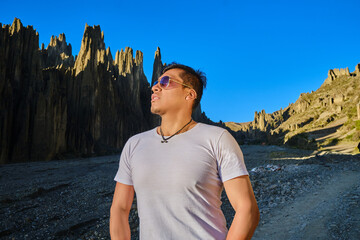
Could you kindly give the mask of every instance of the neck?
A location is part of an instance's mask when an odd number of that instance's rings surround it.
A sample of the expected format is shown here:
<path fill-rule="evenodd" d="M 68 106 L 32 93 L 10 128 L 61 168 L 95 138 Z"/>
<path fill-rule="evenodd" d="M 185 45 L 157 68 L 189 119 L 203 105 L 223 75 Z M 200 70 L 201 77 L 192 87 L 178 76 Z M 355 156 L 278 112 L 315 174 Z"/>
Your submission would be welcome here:
<path fill-rule="evenodd" d="M 174 115 L 165 115 L 161 116 L 161 128 L 164 135 L 165 136 L 170 136 L 174 134 L 191 120 L 191 114 L 178 114 Z M 194 126 L 195 122 L 193 121 L 183 129 L 180 133 L 188 130 Z"/>

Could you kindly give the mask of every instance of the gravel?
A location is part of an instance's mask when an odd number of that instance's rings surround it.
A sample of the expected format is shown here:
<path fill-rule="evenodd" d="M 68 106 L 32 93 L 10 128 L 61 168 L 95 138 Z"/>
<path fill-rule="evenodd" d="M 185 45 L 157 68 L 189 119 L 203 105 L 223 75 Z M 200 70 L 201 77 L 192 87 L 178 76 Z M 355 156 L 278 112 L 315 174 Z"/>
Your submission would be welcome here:
<path fill-rule="evenodd" d="M 306 239 L 299 236 L 322 239 L 358 239 L 360 226 L 360 159 L 359 155 L 327 154 L 273 146 L 241 146 L 260 211 L 261 219 L 253 239 Z M 91 158 L 44 162 L 19 163 L 0 166 L 0 220 L 0 239 L 109 239 L 109 214 L 115 183 L 113 179 L 117 170 L 119 155 Z M 135 201 L 129 218 L 133 239 L 138 239 L 138 219 Z M 224 193 L 222 197 L 223 203 L 222 207 L 229 227 L 234 213 Z"/>

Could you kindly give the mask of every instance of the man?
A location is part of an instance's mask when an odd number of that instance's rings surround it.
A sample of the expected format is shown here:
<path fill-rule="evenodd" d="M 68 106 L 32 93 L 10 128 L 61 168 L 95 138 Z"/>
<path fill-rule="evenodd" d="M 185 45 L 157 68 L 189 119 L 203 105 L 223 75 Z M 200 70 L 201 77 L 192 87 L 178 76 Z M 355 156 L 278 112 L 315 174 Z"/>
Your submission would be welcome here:
<path fill-rule="evenodd" d="M 117 182 L 110 213 L 110 233 L 112 239 L 130 239 L 130 230 L 128 219 L 135 191 L 140 222 L 140 239 L 147 239 L 245 239 L 250 239 L 259 221 L 259 212 L 240 148 L 228 131 L 219 127 L 198 123 L 191 119 L 192 112 L 201 100 L 203 89 L 206 85 L 206 78 L 201 72 L 180 64 L 171 64 L 164 69 L 160 78 L 152 85 L 151 111 L 161 117 L 161 125 L 151 130 L 136 135 L 130 138 L 125 145 L 120 158 L 119 168 L 115 178 Z M 226 227 L 226 221 L 220 207 L 221 203 L 220 198 L 223 186 L 230 202 L 236 212 L 229 231 Z"/>

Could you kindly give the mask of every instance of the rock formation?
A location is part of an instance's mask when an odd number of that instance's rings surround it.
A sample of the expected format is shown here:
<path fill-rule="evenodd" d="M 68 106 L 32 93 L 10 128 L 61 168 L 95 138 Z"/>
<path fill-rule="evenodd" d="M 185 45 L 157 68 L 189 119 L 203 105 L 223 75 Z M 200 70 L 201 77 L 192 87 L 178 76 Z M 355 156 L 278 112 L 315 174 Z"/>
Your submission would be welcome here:
<path fill-rule="evenodd" d="M 43 56 L 43 67 L 48 67 L 59 66 L 63 65 L 65 67 L 73 67 L 74 63 L 74 58 L 72 55 L 72 49 L 71 44 L 67 44 L 66 41 L 65 35 L 64 33 L 59 35 L 59 37 L 55 36 L 56 37 L 52 36 L 49 44 L 47 48 L 45 50 L 44 47 L 43 43 L 42 46 L 41 52 Z"/>
<path fill-rule="evenodd" d="M 66 42 L 65 33 L 51 37 L 50 42 L 46 49 L 43 43 L 39 50 L 39 36 L 32 26 L 24 27 L 19 19 L 15 18 L 12 25 L 1 25 L 0 34 L 0 163 L 47 160 L 77 156 L 87 156 L 119 152 L 129 137 L 137 133 L 151 128 L 159 124 L 160 120 L 158 116 L 150 113 L 150 107 L 151 89 L 143 70 L 143 55 L 142 51 L 137 51 L 134 58 L 132 49 L 128 47 L 116 52 L 114 60 L 110 48 L 105 46 L 104 35 L 99 26 L 90 27 L 86 24 L 79 54 L 74 59 L 71 45 Z M 161 59 L 160 47 L 156 49 L 151 84 L 159 77 L 164 66 Z M 201 110 L 200 104 L 194 111 L 192 116 L 195 121 L 226 127 L 222 122 L 214 123 Z"/>
<path fill-rule="evenodd" d="M 142 51 L 137 51 L 134 58 L 132 49 L 128 47 L 117 51 L 113 60 L 110 48 L 105 46 L 104 35 L 99 26 L 90 27 L 86 24 L 79 54 L 74 59 L 71 45 L 66 42 L 65 33 L 58 36 L 52 36 L 49 44 L 45 50 L 44 43 L 39 50 L 39 36 L 32 26 L 24 27 L 19 19 L 15 19 L 12 25 L 1 25 L 0 34 L 0 163 L 47 160 L 77 156 L 87 156 L 119 152 L 129 137 L 142 131 L 147 130 L 159 124 L 159 117 L 150 113 L 151 95 L 151 89 L 143 70 L 143 55 Z M 160 48 L 155 51 L 154 69 L 152 82 L 160 76 L 164 65 L 161 60 Z M 195 120 L 213 124 L 206 116 L 199 106 L 195 111 L 193 116 Z"/>
<path fill-rule="evenodd" d="M 5 162 L 13 159 L 15 160 L 24 159 L 30 155 L 33 148 L 32 140 L 35 134 L 32 122 L 34 121 L 36 109 L 36 100 L 38 96 L 37 92 L 42 90 L 44 86 L 43 75 L 41 65 L 41 54 L 39 50 L 39 40 L 38 33 L 30 26 L 24 28 L 19 19 L 15 19 L 12 25 L 3 25 L 0 31 L 0 127 L 0 139 L 1 143 L 0 154 L 0 162 Z"/>
<path fill-rule="evenodd" d="M 330 69 L 328 73 L 328 77 L 324 82 L 323 84 L 329 84 L 336 78 L 342 76 L 350 76 L 349 68 L 348 67 L 344 69 L 339 68 L 341 69 Z"/>
<path fill-rule="evenodd" d="M 155 53 L 153 68 L 153 74 L 152 76 L 151 87 L 155 81 L 161 76 L 161 73 L 163 69 L 163 64 L 161 59 L 161 55 L 160 48 L 158 47 Z"/>
<path fill-rule="evenodd" d="M 247 143 L 287 144 L 303 148 L 317 149 L 321 148 L 326 149 L 336 144 L 353 145 L 357 145 L 360 140 L 360 133 L 359 124 L 357 116 L 357 106 L 360 100 L 360 80 L 359 63 L 355 68 L 354 72 L 350 73 L 348 68 L 330 70 L 328 77 L 317 91 L 309 93 L 302 93 L 296 102 L 283 109 L 267 115 L 263 109 L 261 112 L 255 112 L 254 121 L 247 123 L 227 123 L 226 125 L 236 132 L 235 134 L 240 142 Z"/>
<path fill-rule="evenodd" d="M 0 32 L 0 113 L 0 163 L 10 162 L 47 160 L 69 156 L 87 156 L 95 154 L 104 154 L 120 151 L 125 142 L 131 135 L 148 129 L 153 126 L 153 116 L 150 112 L 150 95 L 149 86 L 143 71 L 143 54 L 138 50 L 134 60 L 131 47 L 126 49 L 122 56 L 117 53 L 114 62 L 109 48 L 105 49 L 104 36 L 99 26 L 90 27 L 86 24 L 80 52 L 75 62 L 71 50 L 71 45 L 66 43 L 65 35 L 61 34 L 57 37 L 52 37 L 49 46 L 45 49 L 39 49 L 39 34 L 30 26 L 24 28 L 19 19 L 15 19 L 12 25 L 2 25 Z"/>
<path fill-rule="evenodd" d="M 357 64 L 355 68 L 355 73 L 354 71 L 355 75 L 359 75 L 360 73 L 360 64 Z"/>

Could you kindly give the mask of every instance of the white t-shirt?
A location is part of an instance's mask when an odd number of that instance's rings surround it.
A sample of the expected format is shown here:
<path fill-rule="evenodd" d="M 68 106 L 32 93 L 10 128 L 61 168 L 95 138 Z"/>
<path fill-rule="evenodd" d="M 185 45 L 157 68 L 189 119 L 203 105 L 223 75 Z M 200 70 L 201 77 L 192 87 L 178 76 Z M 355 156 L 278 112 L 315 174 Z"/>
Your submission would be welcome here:
<path fill-rule="evenodd" d="M 222 203 L 220 199 L 224 181 L 243 175 L 248 175 L 245 165 L 242 152 L 238 144 L 229 132 L 222 128 L 201 123 L 197 123 L 193 128 L 185 132 L 174 136 L 166 143 L 162 143 L 162 137 L 156 132 L 156 128 L 136 135 L 130 138 L 125 145 L 120 158 L 119 168 L 114 180 L 127 185 L 133 185 L 136 193 L 138 212 L 140 223 L 140 239 L 187 239 L 225 239 L 227 234 L 226 221 L 220 207 Z"/>

